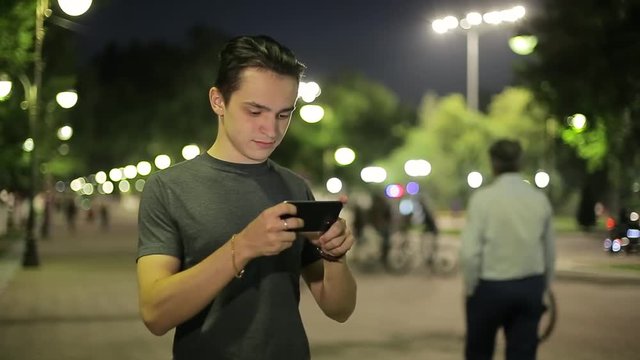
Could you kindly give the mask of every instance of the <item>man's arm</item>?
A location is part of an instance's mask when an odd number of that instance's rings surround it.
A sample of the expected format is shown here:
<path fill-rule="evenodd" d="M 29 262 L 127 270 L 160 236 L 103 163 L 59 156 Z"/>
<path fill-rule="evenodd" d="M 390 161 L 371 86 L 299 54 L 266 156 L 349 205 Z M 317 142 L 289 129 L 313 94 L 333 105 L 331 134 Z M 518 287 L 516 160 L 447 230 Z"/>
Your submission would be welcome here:
<path fill-rule="evenodd" d="M 482 229 L 483 221 L 481 217 L 482 209 L 477 197 L 473 196 L 470 200 L 466 215 L 466 224 L 462 236 L 460 255 L 460 259 L 465 283 L 465 291 L 467 296 L 472 295 L 478 283 L 480 275 L 482 256 L 481 258 L 482 246 Z"/>
<path fill-rule="evenodd" d="M 357 284 L 347 264 L 345 253 L 353 246 L 354 240 L 350 230 L 346 226 L 345 221 L 337 221 L 332 227 L 313 243 L 332 256 L 341 256 L 337 261 L 318 260 L 303 269 L 302 275 L 319 307 L 328 317 L 339 322 L 345 322 L 351 315 L 355 309 L 357 293 Z"/>
<path fill-rule="evenodd" d="M 161 335 L 194 316 L 215 298 L 220 291 L 232 280 L 235 274 L 232 262 L 230 244 L 229 242 L 192 268 L 179 272 L 180 262 L 177 258 L 166 255 L 149 255 L 139 258 L 137 265 L 139 300 L 140 311 L 144 322 L 148 329 L 155 335 Z M 242 267 L 247 263 L 243 260 Z"/>
<path fill-rule="evenodd" d="M 549 203 L 548 208 L 548 214 L 543 231 L 542 237 L 544 252 L 545 270 L 546 286 L 549 287 L 554 276 L 555 270 L 555 260 L 556 256 L 555 249 L 555 234 L 553 224 L 553 211 L 551 206 Z"/>
<path fill-rule="evenodd" d="M 293 232 L 286 231 L 280 216 L 284 214 L 295 214 L 295 205 L 281 203 L 265 210 L 239 233 L 201 262 L 186 270 L 180 271 L 180 259 L 166 255 L 147 255 L 139 258 L 137 268 L 140 311 L 145 324 L 153 334 L 160 335 L 193 317 L 213 300 L 218 294 L 251 259 L 261 256 L 275 255 L 290 247 L 296 238 Z M 293 227 L 300 227 L 304 224 L 301 219 L 293 217 L 286 220 Z"/>

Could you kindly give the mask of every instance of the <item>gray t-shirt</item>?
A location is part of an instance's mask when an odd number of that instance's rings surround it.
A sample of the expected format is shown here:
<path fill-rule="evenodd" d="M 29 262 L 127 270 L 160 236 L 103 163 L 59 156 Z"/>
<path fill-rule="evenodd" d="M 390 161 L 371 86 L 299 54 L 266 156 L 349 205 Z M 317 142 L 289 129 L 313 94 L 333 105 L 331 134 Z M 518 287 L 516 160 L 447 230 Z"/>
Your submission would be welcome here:
<path fill-rule="evenodd" d="M 150 176 L 145 186 L 140 205 L 138 257 L 153 254 L 163 254 L 180 258 L 182 270 L 194 266 L 229 240 L 233 234 L 238 233 L 263 210 L 285 200 L 304 200 L 313 198 L 307 183 L 299 176 L 269 160 L 259 164 L 237 164 L 221 161 L 204 153 L 194 159 L 180 163 Z M 302 268 L 320 259 L 313 245 L 299 237 L 292 247 L 275 256 L 260 257 L 249 262 L 241 279 L 233 279 L 210 304 L 197 315 L 176 328 L 173 347 L 174 359 L 309 359 L 309 346 L 298 308 L 300 296 L 300 272 Z"/>

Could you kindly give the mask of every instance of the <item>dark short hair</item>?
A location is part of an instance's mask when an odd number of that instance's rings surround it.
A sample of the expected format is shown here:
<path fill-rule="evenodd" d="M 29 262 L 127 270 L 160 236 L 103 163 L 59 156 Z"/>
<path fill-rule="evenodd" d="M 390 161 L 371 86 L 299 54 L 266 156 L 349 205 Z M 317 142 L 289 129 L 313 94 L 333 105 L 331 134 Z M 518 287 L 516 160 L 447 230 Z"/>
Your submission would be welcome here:
<path fill-rule="evenodd" d="M 489 152 L 494 172 L 500 174 L 510 172 L 518 172 L 520 169 L 522 152 L 522 148 L 519 142 L 515 140 L 505 139 L 499 139 L 491 145 Z"/>
<path fill-rule="evenodd" d="M 215 86 L 220 90 L 225 102 L 229 101 L 232 93 L 236 91 L 240 85 L 240 77 L 243 70 L 247 68 L 258 68 L 272 71 L 278 74 L 290 76 L 296 78 L 299 82 L 304 72 L 305 65 L 298 61 L 293 52 L 289 49 L 268 36 L 261 35 L 255 36 L 241 36 L 231 39 L 224 47 L 220 53 L 220 62 Z"/>

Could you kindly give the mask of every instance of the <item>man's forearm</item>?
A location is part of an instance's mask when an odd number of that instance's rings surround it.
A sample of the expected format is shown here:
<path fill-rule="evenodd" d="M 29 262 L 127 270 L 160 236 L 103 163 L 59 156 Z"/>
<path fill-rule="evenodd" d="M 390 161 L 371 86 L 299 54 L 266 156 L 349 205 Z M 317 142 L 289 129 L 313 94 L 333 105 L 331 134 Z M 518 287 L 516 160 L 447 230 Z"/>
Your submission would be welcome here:
<path fill-rule="evenodd" d="M 201 262 L 190 269 L 156 280 L 140 289 L 141 300 L 140 304 L 143 320 L 151 332 L 157 335 L 161 335 L 194 316 L 215 298 L 220 291 L 232 280 L 235 272 L 230 261 L 230 251 L 227 244 L 219 249 Z"/>
<path fill-rule="evenodd" d="M 325 314 L 336 321 L 343 322 L 349 318 L 355 309 L 357 294 L 357 286 L 354 278 L 346 262 L 346 256 L 338 261 L 323 261 L 324 269 L 324 275 L 318 301 L 319 305 Z"/>

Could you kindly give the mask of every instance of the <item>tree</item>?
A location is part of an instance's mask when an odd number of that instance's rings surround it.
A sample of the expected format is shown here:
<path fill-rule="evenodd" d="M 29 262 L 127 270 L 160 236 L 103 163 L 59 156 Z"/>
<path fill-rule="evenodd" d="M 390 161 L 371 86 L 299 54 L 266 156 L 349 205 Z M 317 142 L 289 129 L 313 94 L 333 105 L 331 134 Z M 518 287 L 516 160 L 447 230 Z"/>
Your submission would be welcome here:
<path fill-rule="evenodd" d="M 227 37 L 214 29 L 197 28 L 190 33 L 188 45 L 182 47 L 165 43 L 134 43 L 124 46 L 110 46 L 92 60 L 79 75 L 78 89 L 84 96 L 73 113 L 74 136 L 70 146 L 83 154 L 82 163 L 87 164 L 75 176 L 80 176 L 145 160 L 152 160 L 157 154 L 166 153 L 176 161 L 181 161 L 181 150 L 184 145 L 194 143 L 206 150 L 215 136 L 217 121 L 208 103 L 207 94 L 215 79 L 219 52 Z M 289 133 L 272 158 L 280 163 L 294 168 L 316 182 L 328 174 L 339 176 L 349 184 L 360 184 L 359 172 L 362 167 L 383 156 L 401 143 L 407 129 L 415 123 L 415 114 L 411 109 L 400 104 L 396 96 L 383 86 L 356 74 L 348 74 L 321 81 L 323 94 L 315 102 L 325 107 L 326 117 L 318 124 L 308 124 L 302 121 L 298 112 L 294 113 Z M 356 163 L 346 167 L 339 167 L 329 158 L 339 146 L 349 146 L 357 152 Z M 305 104 L 300 99 L 298 108 Z"/>
<path fill-rule="evenodd" d="M 498 138 L 505 137 L 518 139 L 522 142 L 526 155 L 524 173 L 532 177 L 535 171 L 540 168 L 545 155 L 545 142 L 540 140 L 545 137 L 544 112 L 534 103 L 532 95 L 524 89 L 516 88 L 509 88 L 494 98 L 489 107 L 489 113 L 469 112 L 462 95 L 456 94 L 441 98 L 429 93 L 423 100 L 419 113 L 420 124 L 409 132 L 405 142 L 381 162 L 390 175 L 389 181 L 402 183 L 418 180 L 424 190 L 439 208 L 446 208 L 455 203 L 463 202 L 471 192 L 466 182 L 467 175 L 472 171 L 479 171 L 484 177 L 486 182 L 491 173 L 487 153 L 490 144 Z M 412 179 L 403 171 L 405 162 L 411 159 L 424 159 L 430 162 L 432 166 L 431 174 L 424 179 Z"/>
<path fill-rule="evenodd" d="M 11 73 L 24 72 L 32 58 L 31 51 L 33 44 L 33 35 L 35 23 L 33 19 L 35 11 L 35 2 L 31 1 L 11 0 L 5 0 L 0 5 L 0 41 L 0 70 Z"/>
<path fill-rule="evenodd" d="M 287 136 L 280 147 L 274 154 L 274 159 L 292 167 L 317 182 L 325 181 L 332 176 L 337 176 L 346 182 L 351 187 L 361 186 L 360 170 L 383 157 L 402 143 L 408 131 L 416 122 L 416 115 L 412 110 L 399 102 L 396 95 L 379 83 L 370 80 L 357 73 L 353 73 L 322 80 L 322 93 L 315 103 L 321 105 L 325 110 L 325 116 L 320 122 L 313 124 L 304 123 L 296 111 Z M 352 164 L 344 167 L 337 165 L 333 159 L 334 150 L 345 145 L 356 152 L 356 159 Z M 299 100 L 298 107 L 304 106 L 304 102 Z"/>
<path fill-rule="evenodd" d="M 79 78 L 79 90 L 84 96 L 73 116 L 73 124 L 77 134 L 72 140 L 71 146 L 81 150 L 85 167 L 78 170 L 77 176 L 128 164 L 135 164 L 142 160 L 152 160 L 158 154 L 169 154 L 174 161 L 181 159 L 181 148 L 193 142 L 203 148 L 208 147 L 214 135 L 217 124 L 207 101 L 207 93 L 214 80 L 218 62 L 217 55 L 226 37 L 215 30 L 196 28 L 189 35 L 188 44 L 184 47 L 158 42 L 142 44 L 134 42 L 123 47 L 112 45 L 96 56 L 82 71 Z"/>
<path fill-rule="evenodd" d="M 54 133 L 61 124 L 68 122 L 69 111 L 63 110 L 56 106 L 54 99 L 58 92 L 74 88 L 76 67 L 73 37 L 68 30 L 47 22 L 46 34 L 43 49 L 43 61 L 44 67 L 42 84 L 39 89 L 40 97 L 38 124 L 31 132 L 28 128 L 28 113 L 20 110 L 22 100 L 26 98 L 24 85 L 33 86 L 33 81 L 35 10 L 36 1 L 5 1 L 0 6 L 0 67 L 0 72 L 8 73 L 13 83 L 12 94 L 0 107 L 0 141 L 3 145 L 0 151 L 0 166 L 4 171 L 0 178 L 0 186 L 20 191 L 25 191 L 29 180 L 28 169 L 29 162 L 28 155 L 22 149 L 22 144 L 31 134 L 35 137 L 38 148 L 38 160 L 45 174 L 66 174 L 78 161 L 72 157 L 61 157 L 57 151 L 58 142 Z"/>
<path fill-rule="evenodd" d="M 589 173 L 605 170 L 608 174 L 609 204 L 614 212 L 621 203 L 632 201 L 631 184 L 639 178 L 640 157 L 636 146 L 640 133 L 640 70 L 637 65 L 640 54 L 640 30 L 637 26 L 637 20 L 640 16 L 640 1 L 614 0 L 610 1 L 582 0 L 559 1 L 544 0 L 540 10 L 521 31 L 538 36 L 538 45 L 532 59 L 520 72 L 521 79 L 532 90 L 539 101 L 546 106 L 561 126 L 566 126 L 565 119 L 576 113 L 583 113 L 588 118 L 587 129 L 581 132 L 564 130 L 563 140 L 575 148 L 579 156 L 585 159 Z M 580 16 L 575 16 L 576 9 L 580 9 Z"/>
<path fill-rule="evenodd" d="M 0 101 L 0 170 L 0 188 L 7 188 L 12 190 L 25 191 L 28 183 L 28 158 L 22 149 L 22 145 L 27 137 L 27 118 L 26 113 L 20 110 L 20 103 L 24 97 L 19 82 L 13 85 L 13 95 L 4 101 Z M 33 43 L 33 37 L 35 2 L 30 2 L 15 0 L 9 0 L 1 2 L 0 9 L 0 59 L 0 73 L 8 73 L 14 82 L 18 81 L 14 74 L 25 73 L 29 68 L 31 58 L 31 50 Z"/>

